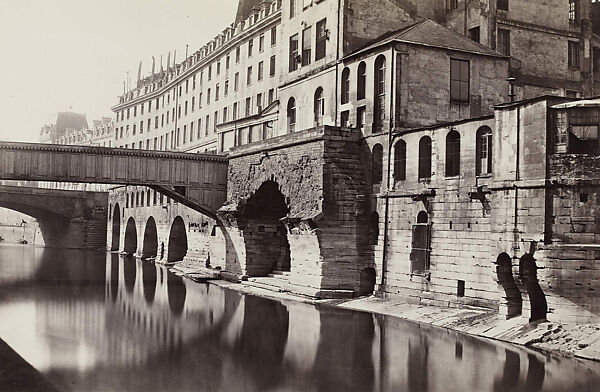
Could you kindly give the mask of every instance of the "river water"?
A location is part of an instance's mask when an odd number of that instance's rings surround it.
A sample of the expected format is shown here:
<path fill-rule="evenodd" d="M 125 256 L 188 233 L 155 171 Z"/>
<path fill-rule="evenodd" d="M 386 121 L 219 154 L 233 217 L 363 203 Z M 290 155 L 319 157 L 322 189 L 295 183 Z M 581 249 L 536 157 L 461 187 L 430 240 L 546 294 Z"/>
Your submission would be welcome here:
<path fill-rule="evenodd" d="M 600 391 L 600 364 L 545 354 L 506 344 L 471 337 L 445 330 L 388 317 L 287 301 L 278 301 L 247 295 L 212 285 L 196 283 L 169 273 L 164 267 L 100 252 L 66 251 L 3 245 L 0 249 L 0 337 L 53 384 L 63 391 L 446 391 L 562 391 Z"/>

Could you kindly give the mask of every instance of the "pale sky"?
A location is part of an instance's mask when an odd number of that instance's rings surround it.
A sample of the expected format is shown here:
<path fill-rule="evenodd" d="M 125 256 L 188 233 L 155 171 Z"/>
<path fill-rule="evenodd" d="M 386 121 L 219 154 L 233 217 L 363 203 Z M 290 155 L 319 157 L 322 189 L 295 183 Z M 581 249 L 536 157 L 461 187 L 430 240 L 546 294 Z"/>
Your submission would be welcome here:
<path fill-rule="evenodd" d="M 158 71 L 161 53 L 165 65 L 168 52 L 176 50 L 178 63 L 184 59 L 186 43 L 191 54 L 233 22 L 237 8 L 237 0 L 0 0 L 0 140 L 37 142 L 41 125 L 55 122 L 57 112 L 70 110 L 86 114 L 90 126 L 93 119 L 112 115 L 110 108 L 116 103 L 128 71 L 132 87 L 136 80 L 139 61 L 143 61 L 142 76 L 151 73 L 152 55 L 156 57 Z"/>

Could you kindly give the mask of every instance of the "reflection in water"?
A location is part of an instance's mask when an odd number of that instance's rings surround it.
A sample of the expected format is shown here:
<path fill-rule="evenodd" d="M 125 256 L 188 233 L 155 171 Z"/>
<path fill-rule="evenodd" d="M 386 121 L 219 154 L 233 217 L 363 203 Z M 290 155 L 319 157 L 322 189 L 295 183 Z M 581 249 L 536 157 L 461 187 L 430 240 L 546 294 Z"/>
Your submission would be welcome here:
<path fill-rule="evenodd" d="M 39 250 L 19 260 L 10 248 L 0 247 L 0 336 L 55 384 L 65 390 L 180 391 L 407 391 L 595 391 L 600 379 L 600 364 L 544 355 L 522 348 L 475 338 L 445 330 L 388 317 L 293 302 L 281 302 L 242 294 L 215 286 L 198 284 L 169 273 L 164 267 L 111 254 Z"/>

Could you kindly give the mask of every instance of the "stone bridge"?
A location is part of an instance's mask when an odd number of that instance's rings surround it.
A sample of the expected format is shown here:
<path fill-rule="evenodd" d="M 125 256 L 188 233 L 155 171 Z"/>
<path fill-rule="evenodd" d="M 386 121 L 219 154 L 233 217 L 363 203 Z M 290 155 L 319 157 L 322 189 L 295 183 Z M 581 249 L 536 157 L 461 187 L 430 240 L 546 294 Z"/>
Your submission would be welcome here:
<path fill-rule="evenodd" d="M 193 154 L 84 146 L 72 146 L 30 143 L 0 142 L 0 179 L 14 180 L 118 184 L 147 186 L 207 216 L 216 218 L 215 212 L 226 200 L 227 158 L 209 154 Z"/>
<path fill-rule="evenodd" d="M 106 236 L 107 202 L 108 196 L 106 192 L 92 192 L 59 190 L 17 186 L 0 186 L 0 206 L 26 214 L 37 219 L 46 246 L 51 247 L 74 248 L 90 248 L 95 249 L 104 247 Z"/>

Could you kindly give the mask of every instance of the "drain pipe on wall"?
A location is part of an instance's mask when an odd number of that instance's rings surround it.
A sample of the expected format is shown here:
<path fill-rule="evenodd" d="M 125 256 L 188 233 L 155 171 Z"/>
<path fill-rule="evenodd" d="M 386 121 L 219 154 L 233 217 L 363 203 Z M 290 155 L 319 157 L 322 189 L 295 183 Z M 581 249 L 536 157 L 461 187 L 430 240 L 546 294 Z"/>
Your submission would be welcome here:
<path fill-rule="evenodd" d="M 395 121 L 394 110 L 396 93 L 395 95 L 396 86 L 394 85 L 395 67 L 395 46 L 392 42 L 391 55 L 391 66 L 390 99 L 390 120 L 388 130 L 388 152 L 386 180 L 386 190 L 384 212 L 384 233 L 382 255 L 382 264 L 381 281 L 379 289 L 381 295 L 386 284 L 387 254 L 388 232 L 389 206 L 389 194 L 391 182 L 391 169 L 393 130 L 395 127 Z"/>
<path fill-rule="evenodd" d="M 515 160 L 516 164 L 515 169 L 515 181 L 514 188 L 515 192 L 514 197 L 514 219 L 513 236 L 515 256 L 518 248 L 518 190 L 519 190 L 517 182 L 520 181 L 520 136 L 521 130 L 520 111 L 520 107 L 521 106 L 517 105 L 516 110 L 516 155 Z M 510 78 L 509 81 L 511 85 L 511 102 L 514 102 L 515 97 L 514 90 L 514 79 Z"/>

